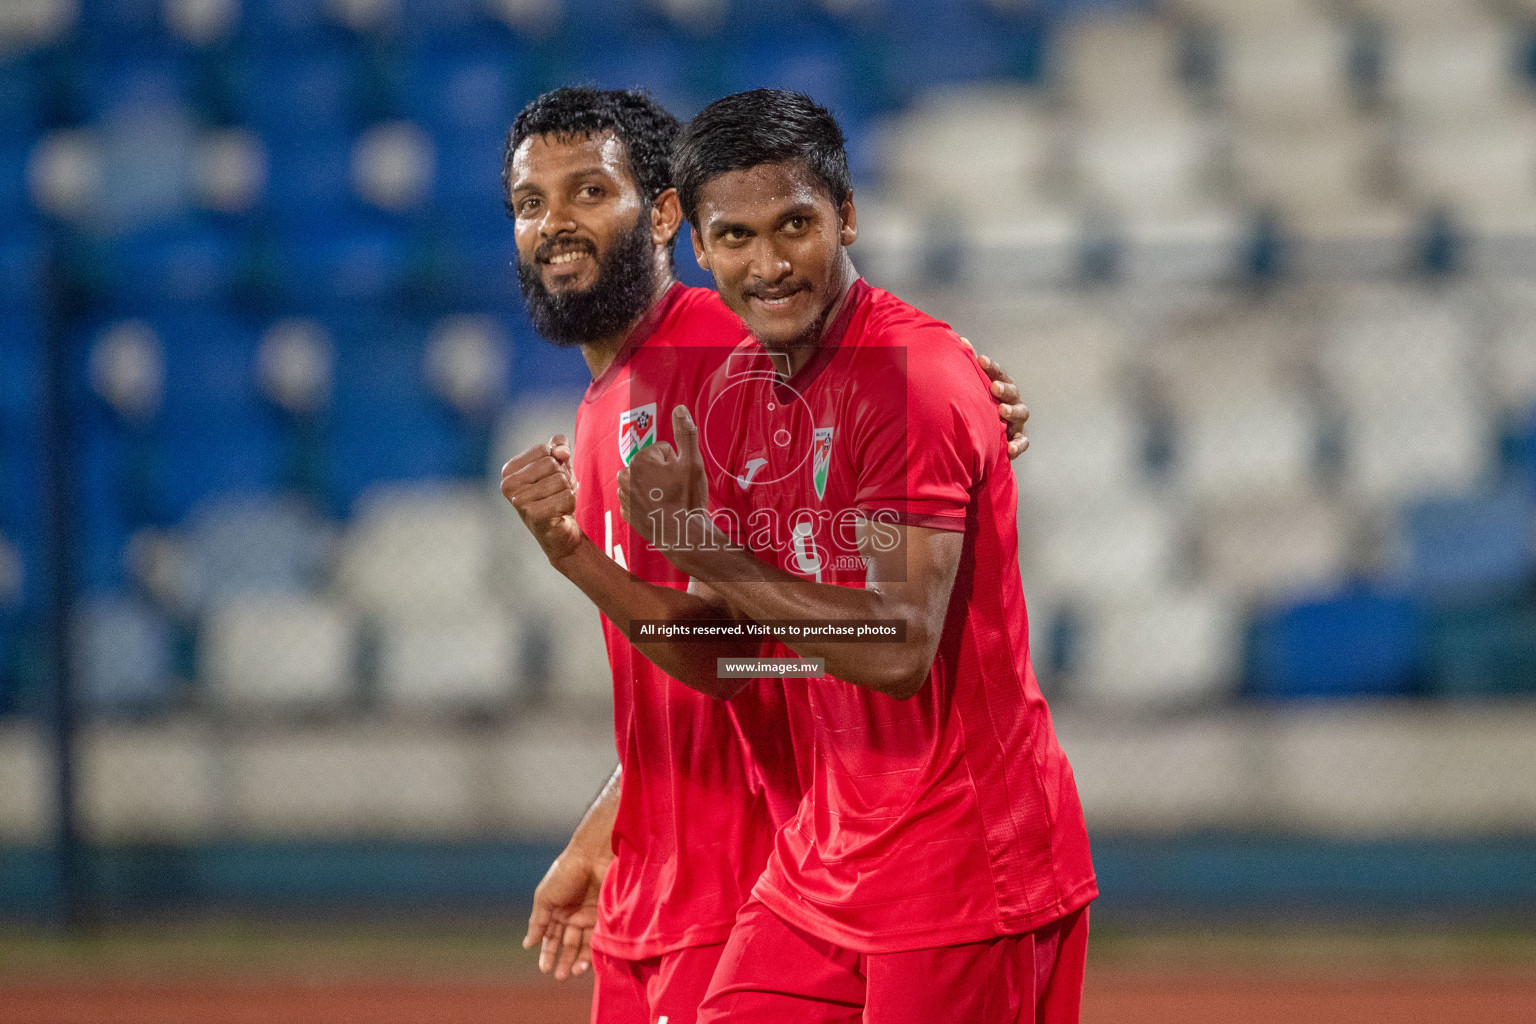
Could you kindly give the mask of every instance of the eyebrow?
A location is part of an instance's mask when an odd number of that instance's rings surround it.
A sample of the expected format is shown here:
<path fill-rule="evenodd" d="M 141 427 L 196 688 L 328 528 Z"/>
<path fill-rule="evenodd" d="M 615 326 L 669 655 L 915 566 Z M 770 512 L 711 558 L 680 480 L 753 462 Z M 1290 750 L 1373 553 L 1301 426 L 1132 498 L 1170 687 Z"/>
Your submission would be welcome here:
<path fill-rule="evenodd" d="M 814 216 L 818 211 L 815 204 L 801 202 L 794 205 L 781 212 L 775 219 L 775 226 L 782 225 L 785 221 L 798 217 Z M 717 237 L 726 233 L 739 230 L 749 232 L 756 231 L 749 225 L 735 221 L 718 220 L 711 223 L 708 230 L 711 235 Z"/>
<path fill-rule="evenodd" d="M 562 182 L 592 176 L 613 177 L 606 169 L 599 165 L 594 165 L 569 172 L 562 177 Z M 526 191 L 543 191 L 540 186 L 530 183 L 514 183 L 512 191 L 516 193 Z"/>

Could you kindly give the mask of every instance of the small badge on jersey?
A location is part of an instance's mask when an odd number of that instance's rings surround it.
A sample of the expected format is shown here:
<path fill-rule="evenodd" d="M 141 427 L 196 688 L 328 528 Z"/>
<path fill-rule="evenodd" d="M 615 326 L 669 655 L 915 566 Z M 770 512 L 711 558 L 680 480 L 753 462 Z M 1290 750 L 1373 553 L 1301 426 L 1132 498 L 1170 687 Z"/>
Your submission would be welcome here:
<path fill-rule="evenodd" d="M 831 450 L 834 428 L 830 426 L 815 428 L 813 444 L 813 481 L 818 499 L 823 499 L 828 477 Z"/>
<path fill-rule="evenodd" d="M 652 402 L 621 413 L 619 419 L 619 451 L 623 464 L 628 466 L 636 454 L 656 441 L 656 403 Z"/>

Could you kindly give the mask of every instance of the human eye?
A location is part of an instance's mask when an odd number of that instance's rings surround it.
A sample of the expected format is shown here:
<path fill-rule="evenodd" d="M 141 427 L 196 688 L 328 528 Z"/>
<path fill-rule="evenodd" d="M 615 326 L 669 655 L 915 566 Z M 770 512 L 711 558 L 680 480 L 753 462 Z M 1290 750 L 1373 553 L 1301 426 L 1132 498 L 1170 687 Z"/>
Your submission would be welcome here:
<path fill-rule="evenodd" d="M 528 216 L 535 212 L 542 203 L 539 197 L 530 195 L 522 198 L 517 201 L 515 208 L 517 216 Z"/>

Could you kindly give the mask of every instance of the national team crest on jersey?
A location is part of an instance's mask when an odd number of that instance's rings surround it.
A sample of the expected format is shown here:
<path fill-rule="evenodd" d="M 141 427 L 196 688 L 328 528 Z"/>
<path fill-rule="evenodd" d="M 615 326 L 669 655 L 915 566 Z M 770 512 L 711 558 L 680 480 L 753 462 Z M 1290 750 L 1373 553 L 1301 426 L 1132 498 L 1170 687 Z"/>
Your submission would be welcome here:
<path fill-rule="evenodd" d="M 622 462 L 628 467 L 636 453 L 654 443 L 656 439 L 656 404 L 652 402 L 624 412 L 620 414 L 618 445 Z"/>
<path fill-rule="evenodd" d="M 818 499 L 824 498 L 830 463 L 830 458 L 834 427 L 815 427 L 813 446 L 813 481 Z"/>

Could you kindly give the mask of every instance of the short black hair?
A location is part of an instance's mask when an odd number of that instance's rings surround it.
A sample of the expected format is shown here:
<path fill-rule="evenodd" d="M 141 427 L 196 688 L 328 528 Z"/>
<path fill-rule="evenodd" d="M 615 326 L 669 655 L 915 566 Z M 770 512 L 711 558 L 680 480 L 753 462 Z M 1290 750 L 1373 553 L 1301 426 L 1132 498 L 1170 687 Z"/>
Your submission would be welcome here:
<path fill-rule="evenodd" d="M 673 172 L 684 214 L 696 228 L 699 193 L 706 183 L 719 175 L 771 163 L 798 162 L 804 165 L 829 194 L 835 206 L 840 207 L 851 193 L 845 137 L 831 112 L 802 93 L 776 89 L 757 89 L 726 96 L 708 105 L 678 134 L 673 153 Z"/>
<path fill-rule="evenodd" d="M 671 151 L 681 123 L 643 89 L 605 90 L 584 86 L 558 88 L 542 94 L 521 110 L 515 119 L 506 139 L 502 172 L 503 196 L 510 197 L 513 156 L 523 141 L 531 137 L 549 135 L 560 139 L 611 132 L 624 144 L 630 172 L 647 203 L 653 203 L 660 194 L 672 186 Z"/>

